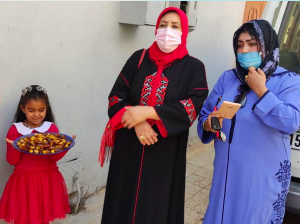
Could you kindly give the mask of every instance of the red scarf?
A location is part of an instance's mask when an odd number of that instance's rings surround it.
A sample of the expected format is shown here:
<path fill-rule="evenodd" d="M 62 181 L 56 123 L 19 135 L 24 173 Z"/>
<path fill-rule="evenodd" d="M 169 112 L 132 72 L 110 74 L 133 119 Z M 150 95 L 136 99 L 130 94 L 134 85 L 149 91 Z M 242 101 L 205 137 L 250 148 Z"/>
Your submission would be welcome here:
<path fill-rule="evenodd" d="M 181 43 L 173 52 L 169 53 L 165 53 L 160 50 L 156 42 L 156 40 L 149 49 L 149 55 L 151 59 L 155 61 L 156 65 L 160 68 L 161 68 L 177 59 L 181 59 L 188 54 L 187 48 L 186 47 L 186 43 L 188 32 L 188 19 L 185 13 L 181 10 L 175 7 L 168 7 L 162 11 L 157 20 L 155 34 L 156 36 L 156 29 L 157 31 L 162 16 L 166 13 L 170 11 L 175 11 L 180 17 L 182 30 Z"/>

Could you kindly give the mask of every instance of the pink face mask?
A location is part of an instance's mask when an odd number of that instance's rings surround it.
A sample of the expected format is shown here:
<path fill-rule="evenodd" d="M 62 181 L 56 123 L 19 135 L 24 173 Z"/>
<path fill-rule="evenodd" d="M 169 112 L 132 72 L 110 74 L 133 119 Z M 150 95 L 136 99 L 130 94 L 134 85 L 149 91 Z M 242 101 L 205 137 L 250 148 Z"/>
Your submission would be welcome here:
<path fill-rule="evenodd" d="M 157 33 L 155 39 L 160 50 L 166 53 L 169 53 L 173 51 L 177 48 L 180 43 L 181 45 L 181 40 L 182 32 L 166 27 L 168 28 L 158 29 L 157 28 Z"/>

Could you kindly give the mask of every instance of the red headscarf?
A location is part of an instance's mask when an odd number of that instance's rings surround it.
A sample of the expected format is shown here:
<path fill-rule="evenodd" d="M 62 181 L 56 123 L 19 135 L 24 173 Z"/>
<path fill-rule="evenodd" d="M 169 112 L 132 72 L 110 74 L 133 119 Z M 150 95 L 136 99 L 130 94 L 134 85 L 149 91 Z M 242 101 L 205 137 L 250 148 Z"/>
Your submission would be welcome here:
<path fill-rule="evenodd" d="M 151 59 L 155 61 L 155 62 L 159 67 L 163 67 L 177 59 L 181 59 L 188 54 L 187 48 L 186 47 L 186 43 L 188 32 L 188 19 L 185 13 L 181 10 L 175 7 L 168 7 L 162 11 L 157 20 L 155 34 L 156 36 L 157 31 L 161 18 L 165 14 L 170 11 L 175 11 L 180 17 L 182 30 L 181 43 L 173 52 L 169 53 L 165 53 L 160 50 L 156 42 L 156 40 L 149 49 L 149 55 Z"/>

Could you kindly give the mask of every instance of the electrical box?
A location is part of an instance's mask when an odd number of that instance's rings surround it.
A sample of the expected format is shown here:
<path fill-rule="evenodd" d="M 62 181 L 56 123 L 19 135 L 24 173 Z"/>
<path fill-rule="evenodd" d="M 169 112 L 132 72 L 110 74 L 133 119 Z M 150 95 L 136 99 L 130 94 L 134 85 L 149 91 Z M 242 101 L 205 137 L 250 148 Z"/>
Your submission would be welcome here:
<path fill-rule="evenodd" d="M 167 5 L 170 6 L 179 8 L 186 13 L 187 17 L 188 17 L 189 23 L 188 25 L 191 27 L 193 27 L 197 25 L 197 19 L 199 6 L 199 2 L 197 1 L 169 1 Z"/>
<path fill-rule="evenodd" d="M 122 23 L 136 25 L 156 25 L 157 19 L 160 13 L 165 9 L 166 3 L 165 1 L 121 1 L 120 16 L 119 22 Z"/>
<path fill-rule="evenodd" d="M 190 27 L 195 27 L 197 24 L 197 19 L 199 6 L 199 2 L 195 1 L 138 1 L 121 1 L 120 17 L 119 22 L 122 23 L 136 25 L 156 25 L 156 22 L 159 15 L 165 8 L 171 6 L 179 8 L 186 13 L 188 18 Z"/>

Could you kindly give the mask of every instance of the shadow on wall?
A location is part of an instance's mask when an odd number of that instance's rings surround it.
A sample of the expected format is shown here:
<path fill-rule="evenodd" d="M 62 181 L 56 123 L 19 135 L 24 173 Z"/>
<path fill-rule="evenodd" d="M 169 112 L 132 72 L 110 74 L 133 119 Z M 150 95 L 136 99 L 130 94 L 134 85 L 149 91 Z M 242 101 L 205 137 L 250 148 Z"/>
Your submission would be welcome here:
<path fill-rule="evenodd" d="M 119 30 L 118 41 L 121 41 L 125 43 L 131 41 L 135 39 L 138 31 L 139 26 L 138 25 L 134 25 L 126 24 L 119 23 Z"/>

